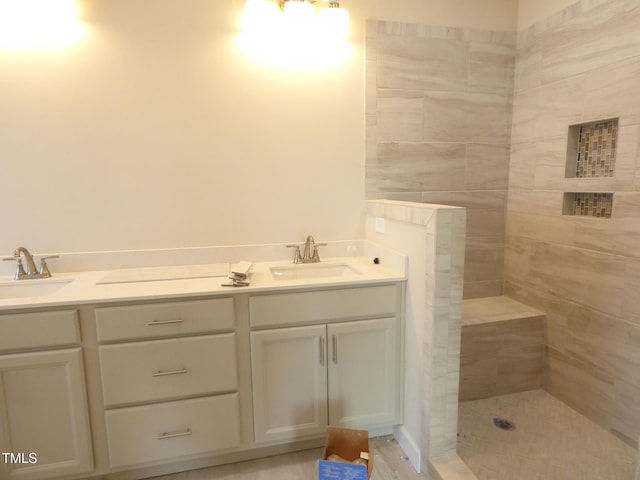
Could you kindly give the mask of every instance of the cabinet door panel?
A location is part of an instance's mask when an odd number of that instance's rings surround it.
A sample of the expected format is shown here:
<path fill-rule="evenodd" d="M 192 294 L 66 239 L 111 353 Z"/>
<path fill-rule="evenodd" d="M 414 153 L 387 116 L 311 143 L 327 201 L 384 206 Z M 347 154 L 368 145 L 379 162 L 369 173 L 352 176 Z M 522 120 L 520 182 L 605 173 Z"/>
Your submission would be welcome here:
<path fill-rule="evenodd" d="M 257 443 L 290 441 L 305 437 L 324 434 L 327 423 L 326 332 L 326 327 L 323 325 L 252 332 L 251 337 L 255 439 Z"/>
<path fill-rule="evenodd" d="M 27 460 L 16 463 L 0 462 L 0 477 L 12 479 L 44 479 L 90 471 L 92 467 L 91 446 L 81 352 L 80 348 L 65 350 L 0 356 L 0 451 L 25 455 Z M 29 453 L 34 453 L 38 462 L 29 463 Z"/>
<path fill-rule="evenodd" d="M 396 317 L 371 320 L 328 325 L 329 357 L 329 398 L 330 424 L 356 428 L 372 427 L 397 422 L 398 372 L 399 367 L 398 324 Z"/>

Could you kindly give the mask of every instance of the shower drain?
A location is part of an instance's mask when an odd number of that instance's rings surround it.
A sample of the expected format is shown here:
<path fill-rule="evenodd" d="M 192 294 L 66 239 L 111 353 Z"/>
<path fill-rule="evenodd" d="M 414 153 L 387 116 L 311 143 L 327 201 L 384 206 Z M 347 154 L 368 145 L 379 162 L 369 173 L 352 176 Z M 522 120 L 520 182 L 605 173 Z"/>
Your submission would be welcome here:
<path fill-rule="evenodd" d="M 493 422 L 496 427 L 506 431 L 513 430 L 516 428 L 514 423 L 509 420 L 502 418 L 497 417 L 493 419 Z"/>

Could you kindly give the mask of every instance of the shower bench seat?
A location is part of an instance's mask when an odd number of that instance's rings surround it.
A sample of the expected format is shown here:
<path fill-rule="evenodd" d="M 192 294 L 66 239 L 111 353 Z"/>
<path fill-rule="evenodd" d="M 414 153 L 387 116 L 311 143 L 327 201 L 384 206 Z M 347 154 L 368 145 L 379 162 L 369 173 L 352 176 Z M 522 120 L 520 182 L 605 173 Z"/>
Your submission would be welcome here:
<path fill-rule="evenodd" d="M 545 313 L 504 296 L 464 300 L 463 304 L 459 401 L 475 400 L 512 393 L 542 388 L 542 382 L 544 354 L 544 325 Z"/>

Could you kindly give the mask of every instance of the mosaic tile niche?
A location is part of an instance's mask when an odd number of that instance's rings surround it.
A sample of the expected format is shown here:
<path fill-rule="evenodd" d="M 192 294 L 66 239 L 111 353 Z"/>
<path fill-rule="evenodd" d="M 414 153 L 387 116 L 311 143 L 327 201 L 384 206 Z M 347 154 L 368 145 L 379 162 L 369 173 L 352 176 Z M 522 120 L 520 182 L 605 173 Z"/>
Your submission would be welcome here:
<path fill-rule="evenodd" d="M 613 201 L 613 193 L 595 193 L 573 192 L 566 192 L 564 198 L 564 215 L 587 216 L 599 218 L 611 218 Z"/>
<path fill-rule="evenodd" d="M 617 145 L 618 125 L 618 118 L 613 119 L 601 120 L 589 123 L 570 126 L 569 130 L 567 150 L 566 178 L 614 177 Z"/>

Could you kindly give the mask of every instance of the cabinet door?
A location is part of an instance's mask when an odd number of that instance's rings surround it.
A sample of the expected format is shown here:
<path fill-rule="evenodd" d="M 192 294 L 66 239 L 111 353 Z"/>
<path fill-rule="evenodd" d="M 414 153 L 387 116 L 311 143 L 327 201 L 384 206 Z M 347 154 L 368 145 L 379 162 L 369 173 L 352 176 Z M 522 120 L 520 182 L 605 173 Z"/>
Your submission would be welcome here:
<path fill-rule="evenodd" d="M 0 464 L 0 478 L 37 480 L 87 472 L 92 468 L 91 445 L 81 352 L 80 348 L 64 350 L 0 356 L 0 452 L 4 452 Z"/>
<path fill-rule="evenodd" d="M 291 441 L 310 436 L 321 435 L 326 431 L 327 419 L 326 326 L 322 325 L 251 332 L 251 354 L 253 385 L 255 441 L 259 443 Z"/>
<path fill-rule="evenodd" d="M 329 400 L 330 424 L 354 428 L 361 428 L 392 424 L 397 422 L 399 378 L 398 320 L 394 318 L 377 319 L 328 325 L 328 354 Z"/>

